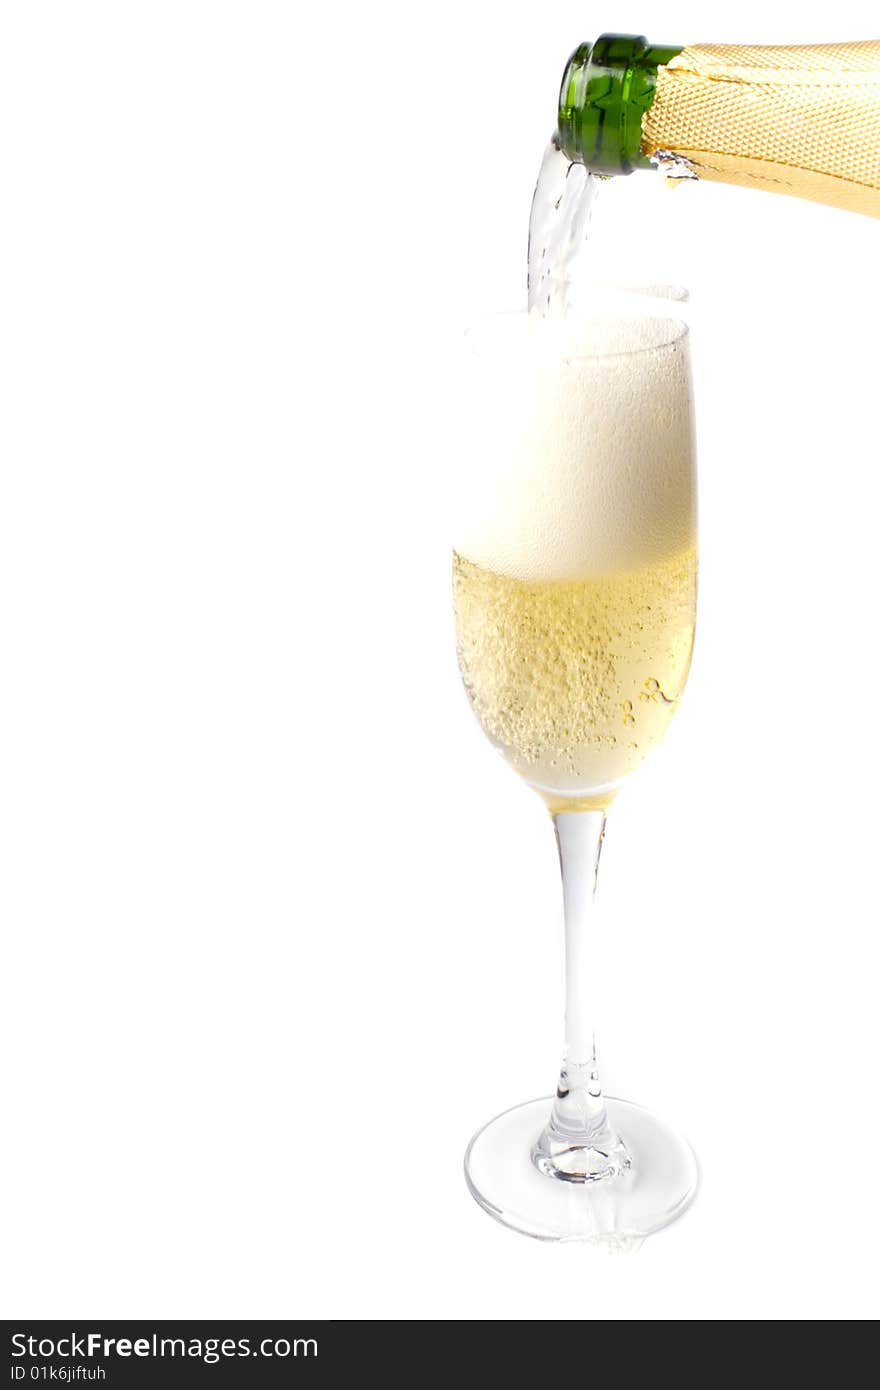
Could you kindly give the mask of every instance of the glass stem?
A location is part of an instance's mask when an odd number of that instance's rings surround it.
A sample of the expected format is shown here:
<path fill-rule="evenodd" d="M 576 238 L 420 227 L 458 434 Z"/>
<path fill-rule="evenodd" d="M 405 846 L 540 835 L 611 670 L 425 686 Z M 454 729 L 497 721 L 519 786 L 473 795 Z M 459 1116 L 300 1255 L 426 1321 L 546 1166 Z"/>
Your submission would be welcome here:
<path fill-rule="evenodd" d="M 614 1176 L 630 1166 L 629 1154 L 609 1123 L 600 1082 L 594 1031 L 594 956 L 591 931 L 599 860 L 605 831 L 606 813 L 602 810 L 557 813 L 553 816 L 561 866 L 565 924 L 566 985 L 564 1056 L 552 1114 L 533 1151 L 533 1161 L 547 1175 L 575 1182 L 595 1181 Z"/>

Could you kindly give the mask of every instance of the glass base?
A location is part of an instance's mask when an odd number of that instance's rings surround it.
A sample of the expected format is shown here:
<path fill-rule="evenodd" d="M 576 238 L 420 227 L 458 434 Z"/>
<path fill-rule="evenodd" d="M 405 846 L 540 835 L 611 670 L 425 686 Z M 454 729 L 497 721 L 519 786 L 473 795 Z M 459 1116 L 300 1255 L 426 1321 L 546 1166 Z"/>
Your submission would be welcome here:
<path fill-rule="evenodd" d="M 600 1180 L 576 1181 L 568 1173 L 562 1178 L 540 1171 L 531 1155 L 546 1124 L 554 1100 L 547 1097 L 515 1107 L 494 1118 L 472 1138 L 465 1156 L 465 1174 L 470 1191 L 484 1210 L 505 1225 L 539 1239 L 588 1241 L 615 1250 L 636 1250 L 645 1237 L 671 1223 L 687 1209 L 697 1192 L 698 1170 L 695 1155 L 686 1141 L 647 1111 L 627 1101 L 606 1097 L 608 1120 L 622 1140 L 632 1165 Z"/>

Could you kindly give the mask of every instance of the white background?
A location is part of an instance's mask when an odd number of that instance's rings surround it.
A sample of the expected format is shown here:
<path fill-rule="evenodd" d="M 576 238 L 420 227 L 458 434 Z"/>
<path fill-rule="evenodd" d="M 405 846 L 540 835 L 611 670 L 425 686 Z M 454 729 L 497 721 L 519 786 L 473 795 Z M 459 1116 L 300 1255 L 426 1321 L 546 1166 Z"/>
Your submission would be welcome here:
<path fill-rule="evenodd" d="M 679 251 L 702 318 L 694 336 L 701 460 L 701 603 L 697 651 L 685 706 L 665 745 L 618 799 L 606 844 L 600 896 L 610 943 L 602 1029 L 607 1088 L 652 1106 L 689 1133 L 702 1161 L 703 1191 L 691 1213 L 629 1260 L 529 1241 L 490 1222 L 465 1192 L 460 1161 L 469 1134 L 493 1113 L 552 1087 L 561 1039 L 561 942 L 554 844 L 545 811 L 483 741 L 459 688 L 452 645 L 444 491 L 444 343 L 479 312 L 523 305 L 528 207 L 567 52 L 605 28 L 646 33 L 655 41 L 800 41 L 877 36 L 875 7 L 853 1 L 809 18 L 800 4 L 701 4 L 465 3 L 58 3 L 6 3 L 0 25 L 0 900 L 4 955 L 2 1184 L 4 1316 L 716 1319 L 872 1318 L 877 1234 L 877 884 L 878 222 L 762 194 L 707 186 L 660 194 L 678 209 Z M 657 258 L 649 211 L 633 250 L 635 275 Z"/>

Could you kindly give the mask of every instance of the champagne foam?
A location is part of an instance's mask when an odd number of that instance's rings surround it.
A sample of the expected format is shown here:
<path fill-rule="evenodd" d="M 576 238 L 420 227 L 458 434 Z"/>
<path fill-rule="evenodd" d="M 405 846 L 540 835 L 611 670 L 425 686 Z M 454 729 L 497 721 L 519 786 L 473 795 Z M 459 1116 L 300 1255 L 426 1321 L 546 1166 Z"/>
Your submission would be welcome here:
<path fill-rule="evenodd" d="M 522 315 L 498 316 L 472 335 L 472 354 L 465 368 L 463 427 L 467 444 L 462 457 L 455 549 L 472 562 L 499 575 L 528 580 L 582 579 L 647 566 L 690 549 L 695 537 L 695 491 L 691 388 L 686 328 L 670 319 L 617 315 L 607 319 L 543 319 Z"/>

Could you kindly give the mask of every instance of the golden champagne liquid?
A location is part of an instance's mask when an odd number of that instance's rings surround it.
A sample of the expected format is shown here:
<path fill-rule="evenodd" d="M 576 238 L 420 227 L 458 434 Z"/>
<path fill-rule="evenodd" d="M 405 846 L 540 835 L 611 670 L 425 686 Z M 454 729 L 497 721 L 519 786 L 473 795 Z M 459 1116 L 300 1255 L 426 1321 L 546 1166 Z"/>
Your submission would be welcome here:
<path fill-rule="evenodd" d="M 542 795 L 553 810 L 607 804 L 622 781 L 663 737 L 684 688 L 692 653 L 696 597 L 696 548 L 639 569 L 584 580 L 531 582 L 494 573 L 454 554 L 454 595 L 458 657 L 465 688 L 484 731 L 515 769 Z"/>

